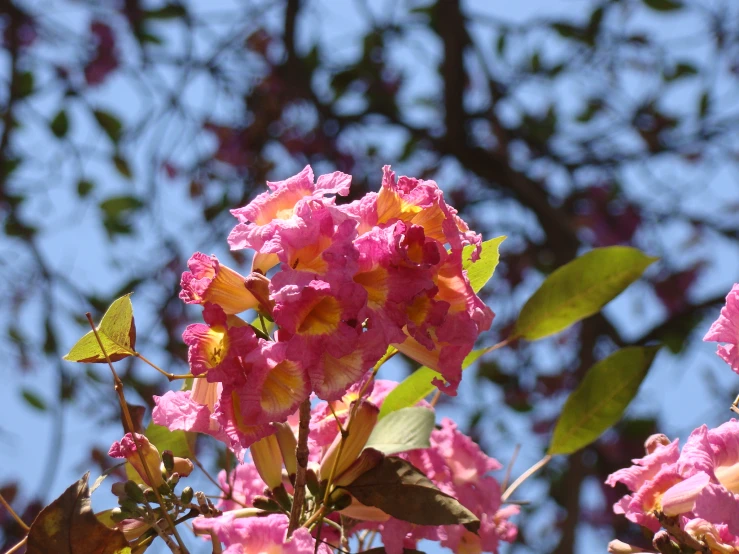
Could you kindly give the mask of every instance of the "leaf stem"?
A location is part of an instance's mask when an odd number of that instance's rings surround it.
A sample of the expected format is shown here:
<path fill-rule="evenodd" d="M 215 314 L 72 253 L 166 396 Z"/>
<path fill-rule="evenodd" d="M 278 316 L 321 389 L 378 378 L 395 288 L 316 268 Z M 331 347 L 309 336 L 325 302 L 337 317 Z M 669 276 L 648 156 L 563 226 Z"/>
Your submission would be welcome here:
<path fill-rule="evenodd" d="M 133 355 L 149 365 L 156 370 L 166 377 L 171 382 L 175 380 L 181 379 L 194 378 L 204 378 L 205 374 L 196 376 L 191 373 L 183 374 L 174 374 L 166 371 L 162 369 L 142 355 L 141 353 L 134 351 Z"/>
<path fill-rule="evenodd" d="M 213 478 L 210 474 L 203 466 L 194 454 L 191 453 L 189 457 L 194 463 L 204 474 L 211 483 L 212 483 L 225 495 L 226 499 L 233 501 L 245 508 L 247 507 L 246 505 L 232 497 L 231 491 L 226 489 L 220 485 L 220 483 Z M 218 497 L 220 500 L 221 496 Z M 228 480 L 228 474 L 227 477 Z"/>
<path fill-rule="evenodd" d="M 308 446 L 308 441 L 311 405 L 309 397 L 301 403 L 299 410 L 300 417 L 299 422 L 298 444 L 296 449 L 297 469 L 294 488 L 294 494 L 287 533 L 287 538 L 290 538 L 292 534 L 299 525 L 303 509 L 303 505 L 305 497 L 306 473 L 309 453 Z"/>
<path fill-rule="evenodd" d="M 114 388 L 118 397 L 124 419 L 124 431 L 130 432 L 142 465 L 151 484 L 155 482 L 143 454 L 125 397 L 123 388 L 123 384 L 114 368 L 111 360 L 101 340 L 93 320 L 90 312 L 86 312 L 86 316 L 95 336 L 99 346 L 105 358 L 112 373 L 114 381 Z M 162 513 L 165 520 L 176 539 L 177 543 L 183 554 L 188 554 L 189 552 L 184 544 L 167 510 L 157 487 L 152 487 L 158 502 L 162 508 Z"/>
<path fill-rule="evenodd" d="M 501 496 L 501 501 L 505 502 L 520 485 L 540 469 L 546 465 L 552 458 L 552 456 L 548 454 L 529 468 L 510 485 Z"/>
<path fill-rule="evenodd" d="M 9 513 L 22 529 L 27 533 L 29 532 L 30 528 L 20 517 L 13 509 L 10 505 L 4 498 L 0 493 L 0 504 L 2 504 Z"/>
<path fill-rule="evenodd" d="M 502 488 L 503 490 L 507 489 L 508 484 L 510 479 L 512 469 L 514 465 L 520 451 L 521 446 L 520 444 L 516 444 L 512 455 L 507 466 L 504 478 L 502 482 Z"/>

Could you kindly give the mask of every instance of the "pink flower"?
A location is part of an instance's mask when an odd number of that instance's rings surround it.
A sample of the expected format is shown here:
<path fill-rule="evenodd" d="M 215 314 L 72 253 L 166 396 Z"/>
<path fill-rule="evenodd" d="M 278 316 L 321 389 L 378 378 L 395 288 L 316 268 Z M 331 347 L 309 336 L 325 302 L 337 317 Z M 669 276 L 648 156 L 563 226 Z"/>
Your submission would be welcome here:
<path fill-rule="evenodd" d="M 181 290 L 179 297 L 187 304 L 204 304 L 208 302 L 219 305 L 226 314 L 237 314 L 256 307 L 258 303 L 255 297 L 244 286 L 245 278 L 235 271 L 220 264 L 215 256 L 207 256 L 197 251 L 188 261 L 189 272 L 183 272 L 181 280 Z"/>
<path fill-rule="evenodd" d="M 261 517 L 235 518 L 227 514 L 216 518 L 207 518 L 199 517 L 193 521 L 193 527 L 197 534 L 206 534 L 210 530 L 214 531 L 218 539 L 227 547 L 223 554 L 247 554 L 254 553 L 285 554 L 308 554 L 313 553 L 317 543 L 306 528 L 300 528 L 296 530 L 290 540 L 286 539 L 288 520 L 287 515 L 277 514 Z M 321 554 L 331 554 L 331 550 L 326 544 L 319 544 L 317 550 Z"/>
<path fill-rule="evenodd" d="M 209 381 L 221 381 L 227 383 L 243 383 L 245 378 L 242 357 L 259 348 L 259 342 L 252 328 L 234 316 L 228 317 L 218 305 L 207 303 L 202 314 L 206 324 L 190 324 L 183 333 L 183 341 L 189 346 L 188 359 L 193 375 L 200 375 L 206 373 Z"/>
<path fill-rule="evenodd" d="M 237 465 L 228 475 L 228 482 L 226 479 L 227 475 L 225 470 L 221 471 L 218 476 L 218 480 L 222 489 L 230 492 L 230 499 L 222 495 L 216 507 L 220 510 L 224 511 L 237 510 L 241 508 L 251 506 L 254 499 L 257 496 L 263 495 L 266 487 L 253 463 L 243 463 Z"/>
<path fill-rule="evenodd" d="M 228 241 L 232 249 L 250 248 L 261 252 L 264 245 L 275 237 L 279 230 L 292 227 L 296 223 L 293 216 L 304 198 L 322 199 L 327 194 L 347 195 L 352 177 L 340 172 L 320 176 L 315 184 L 312 168 L 307 165 L 299 174 L 279 182 L 266 182 L 271 191 L 260 194 L 248 205 L 231 212 L 240 222 L 229 235 Z M 327 199 L 326 202 L 333 203 L 333 199 Z"/>
<path fill-rule="evenodd" d="M 226 393 L 238 398 L 241 416 L 246 420 L 256 424 L 280 421 L 284 421 L 310 393 L 310 387 L 306 370 L 300 362 L 288 359 L 286 355 L 288 344 L 284 342 L 265 341 L 260 339 L 260 348 L 254 350 L 243 360 L 248 369 L 244 383 L 233 387 L 227 387 Z"/>
<path fill-rule="evenodd" d="M 719 317 L 711 326 L 703 340 L 713 342 L 724 342 L 729 344 L 718 346 L 717 353 L 728 364 L 735 373 L 739 373 L 739 283 L 733 285 L 731 290 L 726 297 L 726 304 L 722 309 Z"/>
<path fill-rule="evenodd" d="M 162 475 L 161 464 L 161 457 L 156 447 L 150 443 L 148 439 L 142 434 L 136 434 L 135 439 L 131 433 L 127 433 L 119 442 L 114 442 L 109 451 L 108 455 L 114 458 L 125 458 L 134 468 L 145 483 L 153 487 L 158 487 L 164 483 L 164 479 Z M 140 455 L 136 443 L 138 442 L 141 454 Z"/>
<path fill-rule="evenodd" d="M 217 420 L 228 439 L 229 446 L 235 452 L 239 452 L 251 446 L 254 442 L 274 432 L 270 423 L 257 423 L 245 417 L 240 404 L 240 398 L 236 390 L 231 390 L 230 393 L 224 390 L 213 417 Z"/>

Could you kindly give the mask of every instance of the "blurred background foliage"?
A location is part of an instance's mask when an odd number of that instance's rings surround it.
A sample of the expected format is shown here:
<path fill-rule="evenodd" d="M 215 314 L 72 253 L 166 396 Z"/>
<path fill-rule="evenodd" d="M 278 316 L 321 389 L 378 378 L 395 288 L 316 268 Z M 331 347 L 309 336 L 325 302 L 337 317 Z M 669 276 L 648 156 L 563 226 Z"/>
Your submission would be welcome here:
<path fill-rule="evenodd" d="M 524 509 L 519 540 L 509 551 L 565 553 L 590 550 L 588 534 L 639 543 L 639 532 L 610 511 L 619 494 L 602 486 L 604 476 L 643 454 L 642 441 L 657 428 L 677 434 L 669 415 L 689 409 L 664 405 L 667 389 L 692 370 L 710 401 L 687 417 L 694 424 L 724 416 L 733 392 L 708 368 L 697 368 L 689 355 L 739 272 L 739 4 L 732 0 L 526 0 L 512 5 L 485 1 L 271 0 L 165 3 L 148 0 L 7 0 L 0 3 L 0 225 L 0 263 L 4 284 L 0 302 L 0 347 L 3 381 L 27 408 L 51 419 L 46 470 L 19 484 L 17 475 L 0 475 L 1 492 L 33 518 L 57 475 L 66 413 L 79 410 L 100 426 L 117 424 L 116 400 L 104 371 L 61 363 L 61 356 L 84 330 L 84 311 L 100 314 L 115 297 L 134 290 L 140 350 L 171 371 L 185 371 L 184 326 L 198 317 L 177 299 L 179 277 L 192 251 L 216 252 L 227 265 L 248 271 L 244 252 L 228 253 L 225 238 L 236 220 L 228 213 L 263 190 L 265 180 L 280 180 L 311 163 L 318 174 L 336 169 L 353 174 L 353 198 L 379 187 L 382 165 L 390 163 L 398 173 L 438 180 L 452 203 L 485 238 L 508 234 L 495 278 L 483 293 L 497 315 L 487 345 L 504 338 L 520 306 L 545 275 L 591 247 L 630 244 L 662 259 L 616 306 L 541 344 L 519 343 L 480 363 L 458 399 L 445 399 L 442 408 L 463 416 L 460 424 L 506 465 L 517 443 L 523 446 L 514 476 L 539 457 L 563 400 L 591 364 L 617 347 L 657 340 L 669 346 L 668 369 L 642 409 L 589 448 L 548 468 L 527 492 L 534 502 Z M 118 365 L 135 402 L 145 404 L 169 385 L 129 360 Z M 6 407 L 0 423 L 0 451 L 22 434 L 21 414 Z M 108 468 L 107 443 L 82 454 L 83 465 Z M 0 550 L 15 543 L 22 535 L 3 511 Z"/>

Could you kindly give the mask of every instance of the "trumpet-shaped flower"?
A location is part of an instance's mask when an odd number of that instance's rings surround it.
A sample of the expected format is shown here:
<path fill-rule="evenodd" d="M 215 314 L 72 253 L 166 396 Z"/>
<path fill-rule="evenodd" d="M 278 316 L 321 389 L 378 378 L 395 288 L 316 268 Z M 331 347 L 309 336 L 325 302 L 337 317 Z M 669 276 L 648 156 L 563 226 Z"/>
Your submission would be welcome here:
<path fill-rule="evenodd" d="M 259 348 L 254 350 L 244 358 L 244 364 L 248 369 L 243 383 L 232 387 L 227 387 L 226 393 L 237 399 L 241 418 L 254 424 L 284 421 L 310 393 L 310 386 L 304 364 L 287 358 L 288 342 L 259 340 Z"/>
<path fill-rule="evenodd" d="M 282 230 L 293 228 L 297 224 L 294 217 L 296 209 L 299 209 L 304 199 L 318 199 L 333 204 L 333 198 L 324 199 L 324 195 L 331 194 L 347 195 L 349 190 L 352 176 L 339 172 L 320 176 L 314 184 L 313 170 L 307 165 L 299 174 L 279 182 L 267 182 L 270 191 L 260 194 L 249 205 L 230 211 L 240 222 L 230 234 L 228 241 L 232 249 L 250 248 L 262 253 L 265 244 L 273 240 Z"/>
<path fill-rule="evenodd" d="M 244 277 L 226 266 L 221 265 L 215 256 L 208 256 L 197 251 L 188 261 L 189 272 L 182 273 L 180 298 L 187 304 L 199 304 L 212 303 L 218 305 L 227 314 L 236 314 L 256 307 L 258 303 L 254 296 L 244 287 Z"/>
<path fill-rule="evenodd" d="M 719 318 L 713 323 L 703 339 L 705 341 L 728 343 L 725 345 L 718 345 L 717 354 L 728 364 L 735 373 L 739 373 L 739 283 L 733 285 L 731 290 L 726 297 L 726 304 L 721 310 Z"/>
<path fill-rule="evenodd" d="M 316 551 L 316 542 L 307 529 L 303 528 L 297 529 L 291 538 L 287 540 L 288 517 L 281 514 L 276 514 L 263 517 L 235 518 L 229 515 L 222 516 L 215 518 L 205 518 L 201 517 L 193 520 L 193 527 L 198 534 L 205 534 L 212 530 L 219 540 L 223 542 L 227 547 L 223 554 L 250 554 L 254 553 L 275 554 L 309 554 L 315 551 L 321 554 L 331 554 L 331 550 L 326 544 L 319 544 Z"/>
<path fill-rule="evenodd" d="M 224 469 L 219 473 L 218 479 L 221 490 L 228 491 L 228 495 L 222 495 L 216 506 L 219 510 L 224 511 L 236 510 L 246 506 L 251 506 L 255 497 L 264 494 L 266 486 L 259 474 L 254 464 L 248 463 L 241 463 L 228 473 Z"/>
<path fill-rule="evenodd" d="M 193 375 L 200 375 L 206 373 L 209 381 L 218 381 L 228 383 L 235 383 L 244 382 L 245 376 L 241 358 L 254 349 L 258 349 L 258 340 L 252 328 L 245 324 L 241 325 L 233 318 L 228 318 L 222 309 L 218 305 L 207 303 L 204 308 L 203 315 L 206 324 L 194 324 L 187 327 L 183 334 L 183 341 L 189 346 L 188 359 Z"/>

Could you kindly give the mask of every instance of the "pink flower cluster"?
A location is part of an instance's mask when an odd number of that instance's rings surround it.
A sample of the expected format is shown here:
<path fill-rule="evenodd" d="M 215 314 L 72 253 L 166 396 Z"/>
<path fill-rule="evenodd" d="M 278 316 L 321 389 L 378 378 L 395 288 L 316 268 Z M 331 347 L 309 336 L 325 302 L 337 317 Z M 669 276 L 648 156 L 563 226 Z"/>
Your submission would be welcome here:
<path fill-rule="evenodd" d="M 614 505 L 614 512 L 654 532 L 663 528 L 680 543 L 695 541 L 714 552 L 725 554 L 739 551 L 739 421 L 733 419 L 711 430 L 704 425 L 693 431 L 681 451 L 676 440 L 671 442 L 663 435 L 654 435 L 646 441 L 646 457 L 634 460 L 631 467 L 619 470 L 609 476 L 606 483 L 614 487 L 621 482 L 631 491 Z"/>
<path fill-rule="evenodd" d="M 722 309 L 719 317 L 711 326 L 703 340 L 711 342 L 722 342 L 727 344 L 718 346 L 717 354 L 728 364 L 735 373 L 739 373 L 739 283 L 733 285 L 731 290 L 726 297 L 726 304 Z"/>
<path fill-rule="evenodd" d="M 399 178 L 386 166 L 380 190 L 349 204 L 336 204 L 336 195 L 348 195 L 351 177 L 338 171 L 315 179 L 310 166 L 283 182 L 267 183 L 270 188 L 244 207 L 231 211 L 239 221 L 228 238 L 231 249 L 253 249 L 252 273 L 245 277 L 220 263 L 215 257 L 196 252 L 189 261 L 189 272 L 183 273 L 181 299 L 190 304 L 202 304 L 204 324 L 190 325 L 183 334 L 193 375 L 205 375 L 190 392 L 171 392 L 158 399 L 153 421 L 169 427 L 213 434 L 238 453 L 271 432 L 271 422 L 282 422 L 313 392 L 323 400 L 336 400 L 363 378 L 391 345 L 419 362 L 435 369 L 445 378 L 434 383 L 448 394 L 455 394 L 461 375 L 461 365 L 480 333 L 490 328 L 494 314 L 473 291 L 463 265 L 463 247 L 471 245 L 471 260 L 479 257 L 481 240 L 446 202 L 436 182 L 403 177 Z M 250 308 L 274 322 L 277 330 L 270 336 L 236 316 Z"/>
<path fill-rule="evenodd" d="M 461 433 L 451 421 L 443 419 L 440 428 L 432 432 L 429 448 L 410 451 L 399 455 L 424 472 L 440 490 L 456 498 L 482 520 L 479 535 L 467 531 L 462 525 L 433 526 L 416 525 L 390 517 L 377 508 L 365 506 L 353 499 L 352 504 L 339 512 L 357 521 L 354 527 L 344 529 L 350 539 L 361 531 L 372 530 L 380 533 L 387 554 L 401 554 L 406 549 L 413 549 L 420 539 L 430 539 L 461 553 L 497 552 L 500 541 L 511 542 L 516 539 L 517 529 L 507 518 L 519 512 L 517 506 L 501 507 L 501 485 L 488 473 L 502 467 L 495 459 L 489 457 L 468 437 Z M 315 544 L 310 534 L 303 528 L 290 542 L 285 542 L 287 516 L 254 517 L 247 509 L 256 499 L 280 486 L 271 474 L 287 460 L 286 452 L 275 449 L 271 460 L 247 461 L 228 475 L 222 471 L 219 477 L 222 488 L 231 491 L 230 499 L 222 498 L 217 507 L 225 512 L 218 518 L 196 518 L 192 525 L 200 535 L 211 531 L 228 547 L 225 552 L 311 552 Z M 344 422 L 353 402 L 357 401 L 359 386 L 352 386 L 342 397 L 330 402 L 321 402 L 312 408 L 309 441 L 309 469 L 321 478 L 332 465 L 340 434 L 331 410 Z M 356 427 L 352 431 L 337 471 L 337 483 L 347 485 L 369 456 L 359 455 L 377 419 L 377 413 L 385 397 L 398 384 L 382 380 L 375 382 L 368 397 L 362 401 Z M 324 527 L 321 538 L 330 544 L 338 544 L 340 537 L 329 527 Z M 288 470 L 281 473 L 281 485 L 289 492 L 293 492 Z M 264 439 L 252 447 L 252 458 L 269 448 Z M 338 513 L 329 517 L 338 523 Z M 297 424 L 294 416 L 287 422 Z"/>

